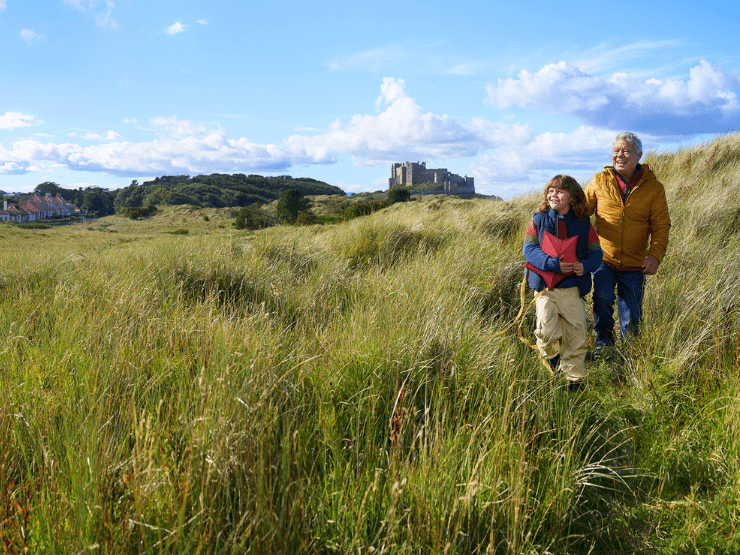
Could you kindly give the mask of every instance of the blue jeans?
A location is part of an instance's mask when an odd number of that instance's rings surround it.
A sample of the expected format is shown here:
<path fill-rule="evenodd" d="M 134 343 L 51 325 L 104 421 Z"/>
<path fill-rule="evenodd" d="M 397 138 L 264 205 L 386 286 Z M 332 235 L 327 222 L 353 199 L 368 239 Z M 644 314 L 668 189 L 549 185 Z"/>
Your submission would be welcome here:
<path fill-rule="evenodd" d="M 630 272 L 614 270 L 603 261 L 599 268 L 593 272 L 593 305 L 594 327 L 597 345 L 608 346 L 614 345 L 614 327 L 613 306 L 616 297 L 621 336 L 622 340 L 628 340 L 630 336 L 637 335 L 642 317 L 642 304 L 644 291 L 645 275 L 639 271 Z"/>

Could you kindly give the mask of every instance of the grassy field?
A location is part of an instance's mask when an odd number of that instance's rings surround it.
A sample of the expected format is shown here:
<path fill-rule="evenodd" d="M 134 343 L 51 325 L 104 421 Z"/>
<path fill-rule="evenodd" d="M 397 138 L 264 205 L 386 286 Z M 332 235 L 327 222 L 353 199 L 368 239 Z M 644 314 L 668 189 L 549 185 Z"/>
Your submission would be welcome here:
<path fill-rule="evenodd" d="M 33 230 L 0 224 L 0 549 L 5 553 L 492 553 L 496 554 L 589 553 L 740 553 L 740 397 L 740 136 L 728 135 L 698 147 L 650 155 L 647 160 L 666 186 L 673 223 L 668 256 L 646 288 L 644 333 L 612 363 L 592 363 L 584 393 L 569 394 L 512 331 L 496 336 L 519 312 L 523 232 L 539 200 L 534 196 L 503 202 L 438 197 L 394 205 L 372 215 L 333 226 L 275 227 L 253 233 L 235 231 L 229 211 L 168 207 L 144 221 L 114 217 L 53 229 Z M 533 320 L 530 310 L 523 329 L 530 340 Z"/>

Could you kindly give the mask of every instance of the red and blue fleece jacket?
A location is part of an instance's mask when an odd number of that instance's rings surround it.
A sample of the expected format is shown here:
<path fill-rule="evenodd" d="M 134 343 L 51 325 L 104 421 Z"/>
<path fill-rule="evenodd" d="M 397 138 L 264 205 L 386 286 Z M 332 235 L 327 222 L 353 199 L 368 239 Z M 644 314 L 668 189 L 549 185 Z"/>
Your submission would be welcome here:
<path fill-rule="evenodd" d="M 577 236 L 576 254 L 578 259 L 584 266 L 584 272 L 582 276 L 571 275 L 558 283 L 556 287 L 564 288 L 578 286 L 580 296 L 585 296 L 591 289 L 592 285 L 591 272 L 595 271 L 601 263 L 603 255 L 600 245 L 598 235 L 589 218 L 580 221 L 570 210 L 563 218 L 567 229 L 567 237 Z M 543 234 L 546 230 L 557 238 L 559 213 L 551 208 L 548 212 L 535 213 L 525 235 L 523 253 L 527 262 L 531 263 L 534 267 L 544 271 L 560 272 L 560 262 L 558 258 L 547 255 L 540 247 Z M 546 288 L 544 281 L 536 272 L 529 272 L 528 283 L 533 290 L 540 291 Z"/>

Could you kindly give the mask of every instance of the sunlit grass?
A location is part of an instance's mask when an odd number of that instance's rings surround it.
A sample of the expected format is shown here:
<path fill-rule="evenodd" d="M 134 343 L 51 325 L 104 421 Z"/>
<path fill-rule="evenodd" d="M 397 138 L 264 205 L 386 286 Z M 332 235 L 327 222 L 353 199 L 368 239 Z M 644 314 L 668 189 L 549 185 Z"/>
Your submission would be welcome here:
<path fill-rule="evenodd" d="M 670 248 L 658 275 L 647 280 L 645 333 L 611 363 L 591 364 L 585 393 L 568 394 L 514 333 L 495 336 L 519 312 L 523 233 L 538 202 L 533 196 L 502 202 L 434 197 L 392 206 L 373 215 L 330 226 L 276 227 L 253 233 L 234 230 L 229 212 L 168 206 L 146 221 L 115 217 L 47 230 L 0 226 L 3 264 L 0 274 L 0 441 L 0 544 L 7 553 L 312 553 L 633 553 L 736 552 L 740 547 L 735 509 L 740 469 L 738 386 L 740 310 L 738 137 L 730 135 L 700 147 L 647 157 L 667 187 L 673 223 Z M 531 340 L 532 314 L 524 323 Z"/>

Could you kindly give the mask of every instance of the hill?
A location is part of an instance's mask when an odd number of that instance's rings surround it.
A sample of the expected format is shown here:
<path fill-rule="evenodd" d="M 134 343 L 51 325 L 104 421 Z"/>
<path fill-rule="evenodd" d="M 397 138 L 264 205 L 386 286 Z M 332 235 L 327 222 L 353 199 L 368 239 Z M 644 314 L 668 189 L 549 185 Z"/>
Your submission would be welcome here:
<path fill-rule="evenodd" d="M 265 177 L 257 175 L 231 174 L 211 174 L 192 177 L 186 176 L 164 176 L 139 184 L 135 181 L 129 186 L 118 191 L 115 197 L 116 212 L 126 208 L 140 207 L 150 205 L 181 205 L 186 204 L 204 207 L 224 207 L 245 206 L 255 203 L 268 203 L 280 198 L 283 192 L 292 189 L 298 189 L 304 196 L 313 195 L 345 195 L 344 191 L 339 188 L 311 178 L 292 178 L 291 176 Z"/>
<path fill-rule="evenodd" d="M 392 206 L 338 225 L 278 226 L 255 232 L 235 232 L 219 208 L 165 207 L 148 221 L 114 217 L 48 231 L 0 225 L 0 330 L 0 388 L 4 401 L 0 421 L 0 537 L 6 552 L 107 553 L 569 553 L 740 553 L 740 382 L 740 136 L 726 135 L 699 146 L 645 156 L 666 187 L 673 224 L 669 248 L 658 275 L 647 279 L 644 334 L 619 351 L 618 361 L 591 363 L 585 391 L 572 396 L 546 372 L 534 354 L 512 331 L 497 336 L 519 312 L 523 234 L 540 199 L 532 195 L 504 202 L 437 196 Z M 532 339 L 533 318 L 530 310 L 522 328 L 525 339 Z"/>

